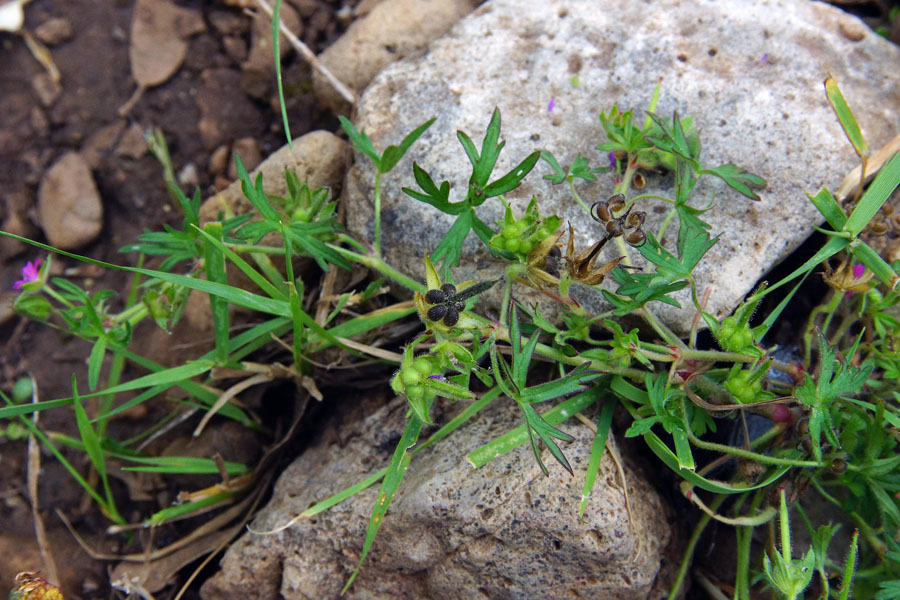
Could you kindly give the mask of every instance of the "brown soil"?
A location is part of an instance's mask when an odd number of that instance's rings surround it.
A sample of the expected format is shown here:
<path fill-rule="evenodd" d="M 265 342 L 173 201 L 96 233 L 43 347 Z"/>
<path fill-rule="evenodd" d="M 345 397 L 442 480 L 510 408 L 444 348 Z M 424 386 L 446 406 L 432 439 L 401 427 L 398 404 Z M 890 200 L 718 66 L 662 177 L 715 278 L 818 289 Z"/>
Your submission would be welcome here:
<path fill-rule="evenodd" d="M 126 134 L 160 126 L 167 140 L 176 172 L 190 164 L 196 169 L 196 181 L 181 186 L 190 196 L 196 184 L 206 197 L 228 182 L 227 161 L 210 161 L 215 151 L 245 137 L 253 140 L 263 157 L 285 144 L 272 69 L 262 74 L 240 68 L 251 41 L 250 18 L 230 2 L 179 1 L 178 5 L 201 14 L 206 31 L 190 38 L 186 59 L 176 73 L 162 85 L 148 89 L 125 118 L 118 113 L 136 88 L 128 61 L 133 1 L 35 0 L 25 7 L 25 29 L 32 33 L 51 21 L 72 31 L 46 43 L 61 74 L 59 97 L 42 99 L 36 88 L 47 75 L 19 35 L 0 33 L 0 194 L 0 222 L 6 230 L 16 214 L 25 225 L 17 232 L 46 242 L 36 220 L 37 187 L 45 170 L 67 151 L 75 150 L 87 155 L 105 208 L 102 236 L 79 252 L 99 260 L 134 265 L 138 256 L 118 252 L 146 229 L 159 230 L 164 223 L 178 227 L 181 219 L 166 191 L 159 162 L 140 143 L 128 145 Z M 39 502 L 66 598 L 112 597 L 107 583 L 109 562 L 92 559 L 74 540 L 53 511 L 63 512 L 99 551 L 142 551 L 140 542 L 128 545 L 120 535 L 115 548 L 103 533 L 108 523 L 61 464 L 44 451 L 39 486 Z M 8 393 L 17 379 L 30 373 L 38 383 L 41 400 L 70 396 L 72 373 L 85 388 L 87 343 L 0 310 L 0 389 Z M 26 487 L 26 442 L 0 439 L 0 594 L 5 594 L 17 572 L 42 569 Z M 294 137 L 315 129 L 337 130 L 337 119 L 318 106 L 311 94 L 310 69 L 290 51 L 283 60 L 289 120 Z M 300 36 L 317 54 L 343 32 L 346 24 L 335 15 L 340 6 L 356 3 L 337 0 L 298 0 L 294 3 L 304 23 Z M 123 295 L 130 279 L 124 273 L 88 268 L 73 260 L 55 257 L 54 272 L 63 272 L 89 292 L 110 288 Z M 47 254 L 4 238 L 0 242 L 0 290 L 10 290 L 25 262 Z M 77 436 L 70 410 L 62 409 L 41 413 L 41 429 Z M 114 426 L 128 432 L 148 426 L 158 414 L 133 413 Z M 131 521 L 147 515 L 146 506 L 130 505 L 123 485 L 115 490 L 125 501 L 122 514 Z M 148 354 L 166 355 L 170 339 L 149 333 L 152 327 L 135 333 L 162 345 Z M 63 452 L 83 474 L 89 470 L 83 453 Z"/>
<path fill-rule="evenodd" d="M 122 137 L 135 125 L 138 131 L 160 126 L 168 143 L 176 171 L 192 164 L 204 198 L 228 182 L 227 163 L 212 158 L 243 138 L 253 139 L 262 157 L 279 148 L 285 141 L 272 72 L 242 71 L 241 66 L 251 42 L 250 19 L 231 1 L 180 0 L 177 5 L 200 12 L 206 31 L 190 37 L 186 60 L 168 81 L 147 90 L 125 118 L 118 114 L 135 89 L 128 60 L 133 0 L 35 0 L 26 6 L 26 30 L 34 32 L 53 19 L 64 19 L 72 34 L 47 43 L 62 77 L 59 97 L 48 99 L 44 71 L 19 35 L 0 33 L 0 198 L 0 226 L 6 228 L 16 215 L 23 228 L 16 232 L 45 242 L 35 220 L 37 187 L 45 170 L 67 151 L 76 150 L 90 156 L 93 175 L 103 200 L 105 215 L 101 237 L 79 252 L 101 260 L 133 265 L 138 257 L 118 251 L 146 229 L 159 230 L 164 223 L 177 227 L 181 219 L 166 191 L 160 165 L 150 153 L 124 143 Z M 108 586 L 110 562 L 91 558 L 64 527 L 54 511 L 64 513 L 93 547 L 104 552 L 141 552 L 146 538 L 105 535 L 109 523 L 60 463 L 44 451 L 39 482 L 39 504 L 66 598 L 116 598 Z M 41 400 L 70 396 L 72 373 L 85 388 L 87 343 L 0 311 L 0 389 L 8 393 L 17 379 L 29 373 L 38 383 Z M 5 594 L 19 571 L 39 570 L 42 563 L 26 487 L 26 442 L 0 438 L 0 594 Z M 337 121 L 312 98 L 310 69 L 291 52 L 283 60 L 290 125 L 294 137 L 315 129 L 337 130 Z M 302 38 L 317 54 L 342 32 L 346 24 L 337 17 L 338 9 L 354 0 L 288 0 L 300 13 L 303 24 Z M 110 288 L 123 295 L 130 279 L 124 273 L 87 268 L 72 260 L 57 257 L 55 267 L 90 292 Z M 45 254 L 27 246 L 0 238 L 0 290 L 10 290 L 23 264 Z M 137 521 L 172 499 L 164 494 L 139 501 L 117 480 L 113 491 L 124 500 L 120 506 L 127 521 Z M 226 428 L 212 444 L 216 448 L 226 447 L 251 459 L 258 454 L 259 443 L 240 431 L 235 439 Z M 69 408 L 42 412 L 41 429 L 78 436 Z M 152 424 L 160 415 L 147 409 L 131 413 L 112 425 L 123 438 Z M 152 332 L 150 323 L 135 335 L 152 345 L 142 351 L 175 360 L 171 339 Z M 83 452 L 63 452 L 83 474 L 90 470 Z M 156 545 L 186 532 L 178 529 L 157 533 Z M 172 597 L 178 586 L 171 586 L 155 598 Z M 11 296 L 5 292 L 0 301 L 7 304 Z M 181 185 L 190 194 L 194 184 Z M 176 481 L 166 493 L 179 490 Z M 197 598 L 196 590 L 184 597 Z"/>

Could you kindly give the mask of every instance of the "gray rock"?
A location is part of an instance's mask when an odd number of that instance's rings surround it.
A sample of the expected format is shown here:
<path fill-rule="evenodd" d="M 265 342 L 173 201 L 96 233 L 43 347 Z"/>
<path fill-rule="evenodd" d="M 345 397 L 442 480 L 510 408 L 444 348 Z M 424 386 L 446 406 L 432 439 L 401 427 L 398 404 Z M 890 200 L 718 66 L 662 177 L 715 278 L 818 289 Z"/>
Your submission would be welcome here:
<path fill-rule="evenodd" d="M 357 93 L 367 86 L 376 74 L 389 64 L 423 50 L 431 41 L 447 32 L 457 21 L 472 10 L 475 4 L 474 0 L 385 0 L 374 6 L 369 14 L 351 24 L 346 33 L 320 55 L 320 60 L 339 80 Z M 313 77 L 314 92 L 318 100 L 337 114 L 348 114 L 351 107 L 319 71 L 315 71 Z"/>
<path fill-rule="evenodd" d="M 563 448 L 576 473 L 572 478 L 545 453 L 551 476 L 542 476 L 529 447 L 523 446 L 474 471 L 464 455 L 521 422 L 519 411 L 511 401 L 501 398 L 457 434 L 415 455 L 361 572 L 346 597 L 379 599 L 588 598 L 659 598 L 672 581 L 684 536 L 672 530 L 673 517 L 645 478 L 626 459 L 625 468 L 633 518 L 629 521 L 620 480 L 608 452 L 605 456 L 583 521 L 578 520 L 577 511 L 593 435 L 586 427 L 572 422 L 561 427 L 577 439 Z M 333 508 L 274 535 L 245 534 L 225 553 L 221 571 L 204 585 L 202 595 L 206 600 L 335 598 L 358 561 L 378 483 Z M 405 424 L 406 403 L 401 398 L 336 432 L 327 432 L 282 474 L 270 502 L 250 526 L 256 531 L 274 529 L 309 507 L 387 465 Z"/>
<path fill-rule="evenodd" d="M 78 152 L 68 152 L 46 171 L 41 180 L 38 195 L 37 212 L 38 220 L 50 244 L 60 249 L 69 250 L 80 248 L 95 239 L 100 233 L 103 223 L 103 208 L 100 196 L 87 163 Z"/>
<path fill-rule="evenodd" d="M 840 10 L 820 3 L 729 0 L 633 2 L 576 0 L 559 3 L 513 0 L 488 2 L 457 25 L 449 35 L 433 43 L 425 55 L 390 65 L 374 80 L 360 101 L 356 122 L 380 149 L 393 143 L 433 115 L 438 120 L 383 183 L 384 256 L 404 271 L 424 278 L 422 256 L 433 249 L 453 219 L 404 195 L 401 186 L 417 188 L 410 171 L 414 159 L 436 179 L 452 182 L 451 200 L 462 200 L 471 169 L 454 133 L 462 129 L 479 143 L 495 105 L 502 111 L 505 146 L 496 173 L 504 173 L 536 148 L 550 149 L 565 166 L 581 152 L 597 167 L 608 160 L 594 148 L 607 140 L 596 116 L 613 105 L 643 113 L 660 78 L 663 82 L 658 114 L 692 115 L 703 144 L 702 163 L 711 166 L 733 162 L 769 180 L 760 202 L 749 201 L 718 180 L 703 176 L 693 195 L 692 206 L 714 205 L 705 217 L 722 238 L 695 270 L 699 293 L 711 288 L 708 310 L 720 318 L 726 316 L 766 271 L 797 247 L 822 219 L 805 196 L 826 185 L 834 189 L 857 161 L 825 97 L 822 82 L 827 73 L 834 74 L 874 149 L 888 140 L 900 126 L 900 50 Z M 509 199 L 521 214 L 533 193 L 545 212 L 555 212 L 576 227 L 576 249 L 586 248 L 600 237 L 599 226 L 588 218 L 564 188 L 540 179 L 550 169 L 542 162 Z M 358 154 L 345 193 L 349 229 L 364 239 L 373 240 L 373 166 Z M 679 309 L 656 303 L 653 307 L 670 327 L 684 334 L 696 312 L 685 292 Z M 471 234 L 456 281 L 493 276 L 497 269 L 476 272 L 476 267 L 487 255 Z M 577 186 L 588 203 L 611 195 L 614 182 L 608 174 L 597 183 Z M 658 201 L 641 201 L 648 214 L 648 229 L 656 232 L 668 208 Z M 651 176 L 643 193 L 671 195 L 672 176 Z M 479 216 L 489 224 L 502 217 L 501 204 L 492 199 L 479 208 Z M 592 312 L 602 310 L 600 294 L 581 287 L 579 297 Z M 539 301 L 539 295 L 520 288 L 516 293 L 527 302 Z M 677 227 L 671 227 L 663 245 L 672 250 Z M 600 258 L 610 260 L 618 254 L 612 243 Z"/>

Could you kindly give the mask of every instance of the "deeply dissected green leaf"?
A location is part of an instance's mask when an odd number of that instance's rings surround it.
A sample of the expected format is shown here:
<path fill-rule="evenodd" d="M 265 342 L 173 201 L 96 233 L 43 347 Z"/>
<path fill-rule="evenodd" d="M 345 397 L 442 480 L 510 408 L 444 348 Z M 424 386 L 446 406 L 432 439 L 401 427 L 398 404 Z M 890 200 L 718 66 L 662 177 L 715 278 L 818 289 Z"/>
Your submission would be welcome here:
<path fill-rule="evenodd" d="M 701 174 L 708 174 L 713 175 L 721 179 L 731 187 L 750 199 L 759 201 L 761 198 L 749 186 L 762 187 L 766 186 L 766 180 L 743 169 L 733 164 L 725 164 L 714 168 L 705 169 L 698 172 Z"/>

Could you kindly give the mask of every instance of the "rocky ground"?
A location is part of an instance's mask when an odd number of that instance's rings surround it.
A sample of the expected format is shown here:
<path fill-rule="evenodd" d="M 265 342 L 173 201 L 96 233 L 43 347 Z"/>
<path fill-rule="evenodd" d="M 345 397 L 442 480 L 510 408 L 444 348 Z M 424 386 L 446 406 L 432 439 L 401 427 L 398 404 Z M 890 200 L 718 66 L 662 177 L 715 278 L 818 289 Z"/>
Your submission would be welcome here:
<path fill-rule="evenodd" d="M 516 34 L 507 1 L 476 8 L 481 21 L 455 33 L 416 62 L 389 69 L 363 97 L 358 113 L 381 148 L 434 113 L 441 114 L 423 162 L 442 167 L 441 178 L 459 180 L 458 168 L 442 157 L 457 126 L 477 136 L 495 105 L 502 105 L 512 161 L 532 149 L 527 143 L 583 142 L 582 153 L 597 143 L 595 110 L 587 104 L 588 92 L 641 107 L 661 75 L 667 110 L 684 107 L 712 125 L 710 151 L 776 181 L 771 206 L 758 208 L 745 233 L 791 234 L 747 252 L 732 243 L 712 266 L 736 273 L 719 305 L 723 311 L 748 290 L 772 262 L 782 258 L 808 235 L 811 216 L 775 200 L 839 180 L 854 161 L 835 126 L 823 137 L 810 128 L 828 119 L 818 86 L 824 72 L 812 72 L 825 56 L 833 74 L 848 81 L 877 147 L 897 133 L 897 51 L 853 18 L 828 9 L 797 10 L 790 19 L 760 14 L 743 23 L 738 9 L 720 8 L 724 25 L 712 36 L 664 1 L 652 15 L 632 13 L 623 1 L 613 23 L 557 7 Z M 230 157 L 238 152 L 250 170 L 284 144 L 269 38 L 269 20 L 249 14 L 253 1 L 35 0 L 24 6 L 24 25 L 0 38 L 0 229 L 111 262 L 135 264 L 136 256 L 118 252 L 145 230 L 180 223 L 165 187 L 162 168 L 143 138 L 150 128 L 159 127 L 168 145 L 178 182 L 184 190 L 201 189 L 205 198 L 226 189 L 236 176 Z M 519 585 L 538 585 L 539 576 L 523 570 L 499 587 L 478 582 L 501 578 L 490 562 L 506 546 L 543 536 L 537 555 L 600 553 L 611 563 L 620 563 L 640 537 L 642 562 L 616 572 L 618 597 L 645 596 L 670 579 L 682 529 L 668 527 L 667 485 L 650 485 L 641 456 L 626 460 L 631 486 L 646 499 L 634 520 L 643 532 L 621 528 L 617 476 L 609 465 L 609 508 L 597 510 L 591 534 L 554 529 L 552 518 L 574 491 L 564 487 L 524 493 L 515 477 L 502 483 L 490 500 L 434 512 L 454 480 L 449 466 L 432 456 L 411 484 L 422 493 L 398 508 L 420 527 L 400 526 L 381 535 L 414 550 L 384 557 L 357 584 L 359 597 L 415 597 L 466 586 L 488 597 L 514 597 Z M 476 6 L 470 1 L 385 0 L 392 13 L 370 0 L 285 0 L 284 23 L 321 56 L 358 95 L 387 64 L 418 52 Z M 362 540 L 363 524 L 345 528 L 336 516 L 311 537 L 241 538 L 216 576 L 218 559 L 203 573 L 203 597 L 327 597 L 343 578 Z M 45 455 L 40 478 L 40 506 L 66 598 L 110 597 L 111 561 L 89 556 L 53 512 L 65 513 L 90 546 L 107 555 L 142 552 L 152 540 L 103 534 L 108 523 L 57 461 Z M 35 376 L 42 399 L 68 396 L 73 372 L 85 381 L 87 344 L 18 318 L 9 309 L 20 267 L 41 254 L 2 237 L 0 247 L 0 385 L 5 392 L 25 373 Z M 25 485 L 26 442 L 0 439 L 0 589 L 9 588 L 16 572 L 39 569 L 42 562 Z M 271 527 L 313 500 L 297 481 L 332 459 L 341 468 L 325 469 L 340 477 L 318 486 L 335 491 L 361 472 L 345 442 L 361 455 L 385 441 L 339 427 L 350 405 L 338 403 L 337 414 L 322 413 L 324 433 L 278 487 L 284 492 L 260 517 L 260 528 Z M 284 43 L 283 62 L 287 112 L 294 137 L 317 130 L 339 133 L 336 112 L 350 114 L 351 106 Z M 59 257 L 53 267 L 90 291 L 110 288 L 124 295 L 129 278 Z M 371 217 L 363 200 L 373 175 L 360 164 L 347 179 L 350 229 L 365 236 Z M 143 352 L 170 364 L 196 354 L 198 340 L 149 332 Z M 209 436 L 208 452 L 226 449 L 250 461 L 261 455 L 260 439 L 225 426 Z M 395 249 L 427 236 L 401 227 L 412 213 L 388 203 L 399 225 L 386 239 L 387 255 L 401 265 L 420 260 L 421 248 L 401 257 Z M 200 553 L 171 562 L 156 578 L 155 598 L 172 597 L 186 576 L 183 565 L 196 566 Z M 397 420 L 401 412 L 386 403 L 386 373 L 370 374 L 372 419 Z M 115 489 L 132 509 L 125 518 L 137 522 L 162 499 L 127 488 L 125 480 Z M 637 52 L 608 31 L 630 24 L 637 30 L 656 21 L 655 42 Z M 755 115 L 733 138 L 759 143 L 747 148 L 715 137 L 722 105 L 734 125 L 744 111 Z M 542 520 L 513 524 L 501 507 L 525 493 Z M 887 2 L 834 2 L 881 25 L 886 22 Z M 160 416 L 146 408 L 113 423 L 123 438 Z M 69 411 L 44 412 L 43 429 L 75 434 Z M 597 56 L 580 53 L 589 43 L 602 46 L 606 83 L 590 88 Z M 477 63 L 465 51 L 479 35 L 501 45 Z M 347 157 L 343 143 L 330 137 L 312 152 Z M 372 503 L 365 493 L 340 516 L 357 519 Z M 737 102 L 759 86 L 760 76 L 772 93 L 745 106 Z M 157 532 L 158 546 L 184 535 L 193 525 Z M 454 546 L 450 553 L 433 538 L 443 525 Z M 507 564 L 537 560 L 526 552 L 502 557 Z M 576 589 L 600 583 L 557 574 Z M 505 465 L 509 474 L 535 467 L 524 453 L 525 464 Z M 46 48 L 53 63 L 38 61 L 34 42 Z M 577 74 L 588 87 L 578 92 L 565 86 Z M 815 165 L 829 163 L 829 181 L 820 180 Z M 716 95 L 731 79 L 741 80 L 726 97 Z M 472 495 L 484 492 L 487 482 L 468 481 Z M 502 413 L 483 427 L 506 428 Z M 397 101 L 401 89 L 422 101 Z M 311 563 L 307 542 L 325 562 Z M 656 72 L 666 70 L 635 83 L 634 73 Z M 343 172 L 329 174 L 337 193 Z M 201 597 L 199 582 L 184 597 Z M 558 103 L 553 116 L 545 108 L 552 97 Z M 420 578 L 416 570 L 433 568 L 435 574 Z M 900 18 L 890 35 L 900 41 Z M 748 44 L 735 48 L 735 32 Z M 509 56 L 518 67 L 501 69 Z M 161 486 L 174 494 L 178 481 Z"/>

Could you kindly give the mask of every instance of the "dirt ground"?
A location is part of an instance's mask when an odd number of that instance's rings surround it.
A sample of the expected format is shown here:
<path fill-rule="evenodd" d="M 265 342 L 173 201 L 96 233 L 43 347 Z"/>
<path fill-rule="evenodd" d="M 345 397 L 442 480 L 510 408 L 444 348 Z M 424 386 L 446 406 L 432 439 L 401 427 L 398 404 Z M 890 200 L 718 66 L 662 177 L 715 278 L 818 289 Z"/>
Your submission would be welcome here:
<path fill-rule="evenodd" d="M 0 34 L 0 228 L 44 241 L 36 220 L 37 188 L 46 169 L 68 150 L 80 151 L 88 160 L 104 206 L 103 233 L 79 252 L 97 259 L 133 265 L 138 257 L 118 251 L 146 229 L 159 230 L 163 224 L 178 226 L 181 216 L 172 208 L 158 160 L 143 146 L 139 135 L 152 127 L 161 127 L 186 193 L 199 186 L 205 197 L 229 182 L 228 159 L 233 149 L 242 149 L 242 157 L 265 157 L 285 143 L 272 69 L 251 69 L 246 63 L 252 39 L 250 17 L 226 0 L 187 0 L 177 4 L 200 15 L 200 31 L 187 36 L 188 50 L 183 64 L 162 84 L 148 88 L 125 116 L 119 114 L 136 89 L 129 61 L 130 37 L 134 0 L 34 0 L 25 7 L 25 29 L 44 41 L 61 75 L 58 89 L 48 84 L 46 72 L 19 34 Z M 55 513 L 64 513 L 92 546 L 103 552 L 141 552 L 142 536 L 107 536 L 104 532 L 109 523 L 65 469 L 49 454 L 43 453 L 38 499 L 66 598 L 124 598 L 108 587 L 110 562 L 91 558 L 78 544 Z M 30 373 L 38 383 L 41 400 L 70 396 L 72 374 L 86 382 L 89 344 L 9 314 L 10 291 L 25 262 L 44 255 L 32 248 L 0 238 L 0 374 L 0 389 L 9 392 L 18 378 Z M 0 595 L 10 588 L 17 572 L 38 569 L 42 563 L 26 488 L 26 442 L 0 438 Z M 337 119 L 317 104 L 311 93 L 311 76 L 308 66 L 288 51 L 283 62 L 289 120 L 294 137 L 315 129 L 338 130 Z M 317 54 L 340 35 L 352 18 L 353 0 L 288 0 L 297 10 L 304 26 L 300 36 Z M 64 273 L 90 292 L 110 288 L 122 294 L 129 284 L 127 275 L 85 267 L 70 259 L 56 258 L 54 273 Z M 41 428 L 76 435 L 70 410 L 42 412 Z M 226 430 L 218 432 L 217 446 L 236 447 L 249 458 L 259 451 L 255 441 Z M 131 413 L 114 425 L 124 433 L 138 429 L 158 416 L 151 411 Z M 125 507 L 125 519 L 137 522 L 157 505 L 152 497 Z M 150 355 L 172 355 L 171 338 L 147 335 L 159 347 L 146 349 Z M 83 473 L 89 470 L 83 453 L 66 454 Z M 178 530 L 160 532 L 155 545 L 179 534 Z M 871 13 L 879 2 L 850 2 Z M 117 482 L 116 492 L 128 498 L 125 487 Z M 199 598 L 195 590 L 184 597 Z"/>
<path fill-rule="evenodd" d="M 79 252 L 100 260 L 134 265 L 138 256 L 118 252 L 146 229 L 159 230 L 164 223 L 179 227 L 181 217 L 171 206 L 160 164 L 136 134 L 157 126 L 164 132 L 176 172 L 183 168 L 182 187 L 189 195 L 197 185 L 206 196 L 227 184 L 229 151 L 240 148 L 263 158 L 285 144 L 271 63 L 266 71 L 243 67 L 251 42 L 251 18 L 227 2 L 194 0 L 178 5 L 196 11 L 205 30 L 190 37 L 185 62 L 165 83 L 148 89 L 125 117 L 118 114 L 136 88 L 129 62 L 132 0 L 36 0 L 25 6 L 25 30 L 42 33 L 61 76 L 58 90 L 48 89 L 46 72 L 19 35 L 0 33 L 0 194 L 0 228 L 45 241 L 35 222 L 37 191 L 43 172 L 66 151 L 77 150 L 87 157 L 105 209 L 102 235 Z M 108 587 L 107 562 L 95 560 L 81 550 L 53 511 L 61 511 L 103 552 L 133 551 L 141 545 L 110 547 L 102 533 L 109 522 L 86 500 L 79 486 L 51 455 L 44 454 L 39 489 L 40 506 L 67 598 L 114 597 Z M 6 307 L 0 314 L 0 389 L 9 392 L 17 378 L 30 373 L 37 380 L 41 399 L 70 396 L 72 373 L 86 382 L 87 343 L 13 316 Z M 6 594 L 17 572 L 38 569 L 42 563 L 25 488 L 26 442 L 0 439 L 0 593 Z M 288 112 L 293 136 L 317 129 L 337 130 L 337 118 L 318 106 L 311 93 L 310 69 L 290 51 L 283 60 Z M 304 0 L 293 3 L 304 22 L 300 37 L 317 54 L 345 30 L 354 1 Z M 54 259 L 54 273 L 64 272 L 87 291 L 127 289 L 128 277 L 120 272 L 104 272 L 61 257 Z M 4 238 L 0 243 L 0 287 L 3 305 L 9 305 L 21 265 L 46 254 Z M 43 413 L 40 424 L 44 430 L 76 434 L 69 410 Z M 122 426 L 127 430 L 156 415 L 132 414 Z M 148 353 L 164 356 L 171 341 L 162 336 L 147 336 L 163 345 Z M 77 467 L 87 472 L 83 455 L 70 454 Z M 139 518 L 146 507 L 135 506 L 126 519 Z"/>

